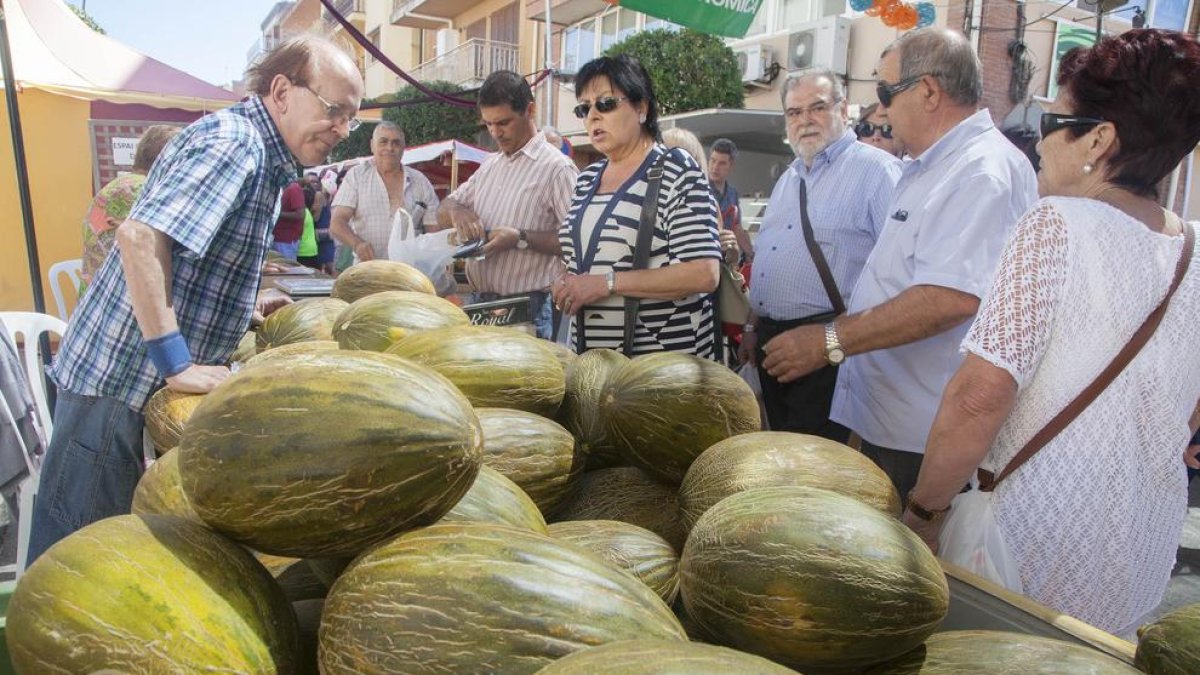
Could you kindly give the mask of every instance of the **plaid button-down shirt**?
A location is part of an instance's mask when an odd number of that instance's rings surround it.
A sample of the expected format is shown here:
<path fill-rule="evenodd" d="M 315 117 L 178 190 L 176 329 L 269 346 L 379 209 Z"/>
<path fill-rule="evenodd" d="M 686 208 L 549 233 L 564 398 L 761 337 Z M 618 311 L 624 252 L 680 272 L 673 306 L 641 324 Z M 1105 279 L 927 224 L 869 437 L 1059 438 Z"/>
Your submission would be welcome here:
<path fill-rule="evenodd" d="M 224 364 L 249 326 L 272 228 L 276 220 L 281 189 L 296 177 L 294 160 L 260 99 L 252 99 L 198 120 L 172 140 L 154 164 L 141 195 L 128 216 L 172 238 L 171 303 L 195 364 Z M 149 359 L 131 305 L 119 253 L 107 257 L 75 312 L 50 373 L 60 387 L 76 394 L 116 398 L 139 412 L 162 379 Z"/>

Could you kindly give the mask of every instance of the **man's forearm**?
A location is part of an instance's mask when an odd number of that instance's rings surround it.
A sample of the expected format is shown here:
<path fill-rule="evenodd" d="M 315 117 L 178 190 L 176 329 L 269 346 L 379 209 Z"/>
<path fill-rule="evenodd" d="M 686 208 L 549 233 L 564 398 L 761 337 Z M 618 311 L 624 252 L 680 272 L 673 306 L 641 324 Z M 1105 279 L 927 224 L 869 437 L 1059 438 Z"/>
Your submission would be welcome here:
<path fill-rule="evenodd" d="M 454 224 L 454 212 L 473 212 L 469 208 L 451 197 L 448 197 L 441 201 L 437 213 L 437 223 L 442 228 L 452 227 Z"/>
<path fill-rule="evenodd" d="M 330 233 L 336 241 L 344 245 L 352 247 L 363 240 L 355 234 L 349 225 L 351 215 L 341 211 L 344 207 L 334 207 L 330 223 Z"/>
<path fill-rule="evenodd" d="M 144 339 L 156 338 L 178 330 L 178 322 L 170 302 L 172 266 L 171 255 L 172 240 L 166 235 L 143 223 L 128 219 L 117 232 L 121 260 L 132 308 Z"/>
<path fill-rule="evenodd" d="M 908 288 L 896 297 L 866 311 L 837 319 L 836 326 L 839 340 L 846 353 L 851 355 L 908 344 L 945 332 L 971 319 L 978 310 L 979 299 L 970 294 L 939 286 L 920 285 Z"/>
<path fill-rule="evenodd" d="M 526 231 L 526 238 L 529 244 L 529 248 L 537 252 L 550 255 L 558 256 L 562 253 L 557 231 Z"/>

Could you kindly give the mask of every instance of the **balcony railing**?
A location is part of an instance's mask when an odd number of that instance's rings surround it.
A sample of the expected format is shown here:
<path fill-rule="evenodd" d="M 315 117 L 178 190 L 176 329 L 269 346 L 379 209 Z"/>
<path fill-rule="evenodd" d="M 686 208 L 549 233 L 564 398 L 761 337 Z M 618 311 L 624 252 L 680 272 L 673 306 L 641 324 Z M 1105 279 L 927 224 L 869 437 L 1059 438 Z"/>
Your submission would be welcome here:
<path fill-rule="evenodd" d="M 338 14 L 353 22 L 356 18 L 360 19 L 359 24 L 362 17 L 354 17 L 353 14 L 361 14 L 365 12 L 365 4 L 366 0 L 336 0 L 334 3 L 334 8 Z M 332 15 L 323 10 L 322 15 L 327 28 L 333 28 L 340 25 Z"/>
<path fill-rule="evenodd" d="M 471 39 L 444 54 L 422 64 L 412 71 L 412 75 L 421 81 L 444 80 L 455 84 L 467 86 L 480 84 L 490 74 L 498 70 L 517 70 L 519 59 L 518 45 L 479 39 Z"/>

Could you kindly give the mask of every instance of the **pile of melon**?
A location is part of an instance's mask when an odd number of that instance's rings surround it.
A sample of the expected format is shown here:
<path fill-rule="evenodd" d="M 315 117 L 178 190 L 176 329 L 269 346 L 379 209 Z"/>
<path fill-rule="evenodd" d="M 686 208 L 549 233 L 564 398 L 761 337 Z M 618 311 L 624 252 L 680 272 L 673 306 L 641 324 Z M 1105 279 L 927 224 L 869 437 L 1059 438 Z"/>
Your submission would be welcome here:
<path fill-rule="evenodd" d="M 606 350 L 571 356 L 514 329 L 471 327 L 465 313 L 390 264 L 359 270 L 333 299 L 298 302 L 240 347 L 238 372 L 205 397 L 157 393 L 147 408 L 147 424 L 162 457 L 142 476 L 131 513 L 89 525 L 53 546 L 22 576 L 8 609 L 7 640 L 17 672 L 458 673 L 563 673 L 1010 672 L 996 653 L 1019 653 L 1028 638 L 1009 634 L 934 634 L 949 608 L 948 584 L 933 554 L 898 520 L 899 500 L 886 475 L 847 446 L 806 435 L 763 432 L 755 398 L 741 379 L 721 365 L 686 355 L 663 353 L 630 359 Z M 1086 672 L 1129 672 L 1124 664 L 1089 651 L 1042 647 L 1026 670 L 1062 662 Z"/>

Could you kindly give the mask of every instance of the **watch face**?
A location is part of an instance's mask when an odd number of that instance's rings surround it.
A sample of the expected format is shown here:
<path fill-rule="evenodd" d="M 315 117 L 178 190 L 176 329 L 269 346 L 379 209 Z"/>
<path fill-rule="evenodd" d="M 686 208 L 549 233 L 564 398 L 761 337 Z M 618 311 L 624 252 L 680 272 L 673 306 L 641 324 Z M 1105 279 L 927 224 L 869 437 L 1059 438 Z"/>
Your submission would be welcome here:
<path fill-rule="evenodd" d="M 843 362 L 845 358 L 845 352 L 840 348 L 834 348 L 826 352 L 826 358 L 830 364 L 837 365 Z"/>

